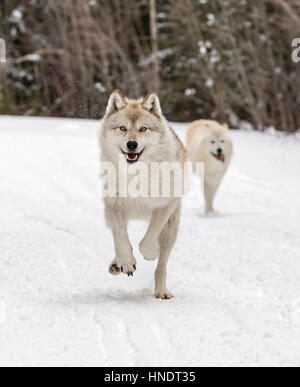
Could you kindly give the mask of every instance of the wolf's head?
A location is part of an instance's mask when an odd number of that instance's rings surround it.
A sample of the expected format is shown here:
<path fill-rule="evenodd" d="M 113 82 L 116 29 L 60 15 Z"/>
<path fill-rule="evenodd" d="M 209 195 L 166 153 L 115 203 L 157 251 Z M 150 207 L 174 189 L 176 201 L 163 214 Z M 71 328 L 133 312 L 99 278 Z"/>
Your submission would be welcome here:
<path fill-rule="evenodd" d="M 228 161 L 231 157 L 233 149 L 233 146 L 229 131 L 229 128 L 227 124 L 221 125 L 214 122 L 211 126 L 205 141 L 206 141 L 205 149 L 207 150 L 209 157 L 212 157 L 218 161 L 224 163 Z"/>
<path fill-rule="evenodd" d="M 167 129 L 167 123 L 162 113 L 159 99 L 156 93 L 150 92 L 146 98 L 138 100 L 130 100 L 123 97 L 120 91 L 113 92 L 109 100 L 102 127 L 102 133 L 105 143 L 105 151 L 106 155 L 113 159 L 118 155 L 123 154 L 128 163 L 132 164 L 141 160 L 145 161 L 150 159 L 159 160 L 163 155 L 159 152 L 163 153 L 162 140 Z"/>

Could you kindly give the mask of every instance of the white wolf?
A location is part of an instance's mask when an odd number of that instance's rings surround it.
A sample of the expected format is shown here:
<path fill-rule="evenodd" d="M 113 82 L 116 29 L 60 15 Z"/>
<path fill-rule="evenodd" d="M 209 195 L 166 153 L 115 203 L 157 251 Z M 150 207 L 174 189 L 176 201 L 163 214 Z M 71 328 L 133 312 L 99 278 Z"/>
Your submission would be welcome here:
<path fill-rule="evenodd" d="M 231 139 L 228 124 L 222 125 L 214 121 L 206 120 L 199 120 L 191 124 L 187 134 L 188 157 L 194 162 L 201 162 L 205 164 L 204 177 L 204 186 L 205 208 L 206 215 L 207 214 L 214 212 L 214 200 L 222 180 L 229 167 L 233 154 L 233 143 Z"/>
<path fill-rule="evenodd" d="M 128 185 L 133 177 L 131 169 L 143 164 L 150 168 L 152 163 L 175 162 L 179 164 L 182 169 L 186 158 L 185 148 L 175 134 L 170 128 L 162 113 L 158 96 L 151 91 L 145 99 L 135 100 L 130 100 L 123 97 L 121 92 L 117 90 L 110 97 L 100 133 L 100 143 L 102 154 L 101 158 L 104 163 L 112 163 L 117 170 L 116 191 L 114 197 L 104 197 L 107 224 L 112 231 L 114 239 L 116 256 L 109 269 L 111 275 L 118 275 L 122 273 L 132 276 L 136 269 L 136 261 L 127 231 L 129 221 L 133 219 L 143 219 L 150 222 L 148 230 L 139 247 L 141 253 L 146 260 L 155 260 L 159 258 L 157 269 L 155 275 L 155 297 L 163 299 L 172 299 L 172 294 L 167 290 L 166 279 L 166 274 L 168 259 L 177 238 L 181 207 L 181 198 L 173 196 L 167 197 L 149 197 L 145 198 L 121 197 L 120 192 L 120 186 L 123 182 L 119 173 L 121 161 L 128 167 Z"/>

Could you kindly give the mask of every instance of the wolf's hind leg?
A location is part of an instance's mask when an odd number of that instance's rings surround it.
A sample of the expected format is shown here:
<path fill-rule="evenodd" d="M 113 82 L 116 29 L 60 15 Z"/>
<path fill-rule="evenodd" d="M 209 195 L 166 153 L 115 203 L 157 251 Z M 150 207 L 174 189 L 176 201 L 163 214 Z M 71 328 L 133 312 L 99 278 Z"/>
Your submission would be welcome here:
<path fill-rule="evenodd" d="M 173 298 L 173 295 L 168 291 L 166 282 L 167 272 L 167 266 L 169 257 L 172 250 L 176 241 L 179 227 L 181 210 L 180 204 L 168 221 L 163 230 L 159 238 L 160 254 L 158 263 L 155 275 L 155 294 L 156 298 L 167 300 Z"/>

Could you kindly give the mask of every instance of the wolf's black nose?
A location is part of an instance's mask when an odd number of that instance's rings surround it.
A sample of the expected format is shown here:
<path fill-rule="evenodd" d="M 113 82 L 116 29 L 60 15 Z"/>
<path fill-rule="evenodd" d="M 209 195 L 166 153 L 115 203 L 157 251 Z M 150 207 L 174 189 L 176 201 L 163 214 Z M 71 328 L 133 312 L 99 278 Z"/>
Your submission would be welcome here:
<path fill-rule="evenodd" d="M 129 151 L 136 151 L 136 150 L 138 147 L 138 143 L 135 141 L 130 141 L 127 143 L 127 147 Z"/>
<path fill-rule="evenodd" d="M 220 156 L 223 152 L 224 151 L 220 148 L 219 147 L 217 151 L 219 155 L 220 153 Z"/>

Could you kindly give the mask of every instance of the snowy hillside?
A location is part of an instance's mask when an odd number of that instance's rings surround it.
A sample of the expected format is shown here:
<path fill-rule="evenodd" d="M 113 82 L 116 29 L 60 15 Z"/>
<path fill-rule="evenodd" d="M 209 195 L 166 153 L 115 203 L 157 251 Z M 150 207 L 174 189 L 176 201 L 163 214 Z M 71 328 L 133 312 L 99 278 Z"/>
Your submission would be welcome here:
<path fill-rule="evenodd" d="M 184 209 L 179 237 L 169 264 L 169 287 L 177 298 L 166 302 L 153 298 L 155 264 L 144 261 L 137 252 L 138 269 L 133 279 L 123 276 L 115 278 L 108 275 L 108 267 L 113 258 L 113 238 L 104 223 L 100 194 L 98 152 L 96 134 L 99 122 L 1 117 L 0 125 L 0 366 L 289 366 L 300 366 L 300 141 L 293 138 L 278 138 L 250 132 L 233 133 L 236 148 L 234 162 L 218 196 L 216 206 L 221 215 L 210 218 L 204 218 L 199 210 Z M 131 238 L 136 248 L 145 231 L 145 226 L 135 222 L 131 227 Z M 186 126 L 176 125 L 177 132 L 183 137 Z"/>

